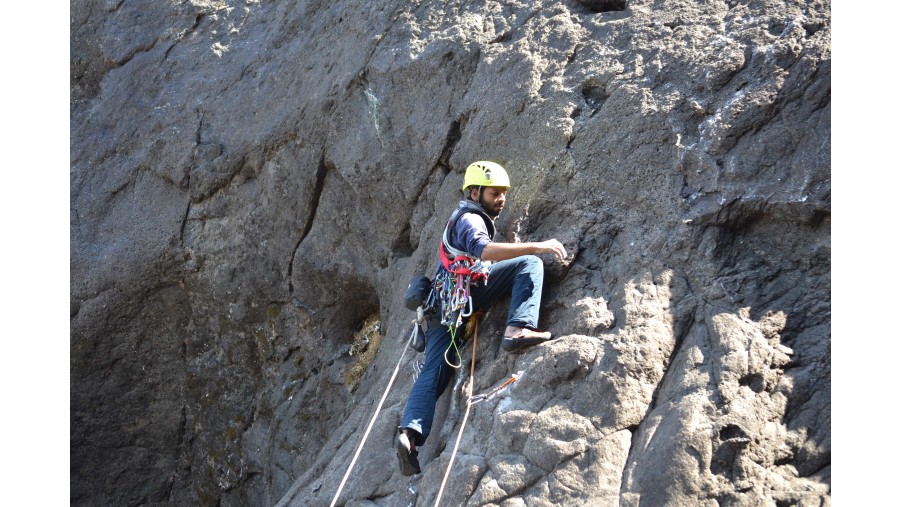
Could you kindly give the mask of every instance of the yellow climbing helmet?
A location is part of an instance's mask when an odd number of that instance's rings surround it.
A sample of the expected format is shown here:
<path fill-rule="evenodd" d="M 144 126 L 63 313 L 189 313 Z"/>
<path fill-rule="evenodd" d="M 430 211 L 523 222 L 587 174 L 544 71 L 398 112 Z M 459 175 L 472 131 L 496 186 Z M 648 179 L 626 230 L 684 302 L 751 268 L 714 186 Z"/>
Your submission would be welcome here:
<path fill-rule="evenodd" d="M 504 187 L 508 188 L 511 186 L 508 174 L 502 166 L 494 162 L 488 161 L 478 161 L 469 165 L 466 170 L 462 190 L 464 191 L 470 187 L 475 186 L 485 186 Z"/>

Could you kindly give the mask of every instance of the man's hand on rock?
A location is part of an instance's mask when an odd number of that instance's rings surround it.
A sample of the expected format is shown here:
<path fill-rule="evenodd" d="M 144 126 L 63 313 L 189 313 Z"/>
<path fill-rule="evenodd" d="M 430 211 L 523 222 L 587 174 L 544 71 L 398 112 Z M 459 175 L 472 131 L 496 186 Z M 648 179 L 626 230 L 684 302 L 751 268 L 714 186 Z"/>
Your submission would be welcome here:
<path fill-rule="evenodd" d="M 567 255 L 566 250 L 562 243 L 555 239 L 552 239 L 538 243 L 540 244 L 541 253 L 553 253 L 559 260 L 564 260 Z"/>

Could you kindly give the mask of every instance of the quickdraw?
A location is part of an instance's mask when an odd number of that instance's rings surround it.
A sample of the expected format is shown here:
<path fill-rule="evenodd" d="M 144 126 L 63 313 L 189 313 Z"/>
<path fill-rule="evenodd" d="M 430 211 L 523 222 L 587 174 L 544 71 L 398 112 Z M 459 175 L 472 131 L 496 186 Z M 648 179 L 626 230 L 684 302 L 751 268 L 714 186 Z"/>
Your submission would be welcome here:
<path fill-rule="evenodd" d="M 520 370 L 499 386 L 486 393 L 475 395 L 470 398 L 470 403 L 474 405 L 481 402 L 490 400 L 505 390 L 509 386 L 521 378 L 524 373 L 524 370 Z"/>

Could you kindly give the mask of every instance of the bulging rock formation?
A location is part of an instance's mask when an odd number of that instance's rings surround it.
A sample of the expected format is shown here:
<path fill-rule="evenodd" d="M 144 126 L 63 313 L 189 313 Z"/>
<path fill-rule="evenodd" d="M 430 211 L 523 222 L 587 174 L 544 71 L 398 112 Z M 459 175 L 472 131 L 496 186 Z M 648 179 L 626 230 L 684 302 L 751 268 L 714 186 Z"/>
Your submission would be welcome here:
<path fill-rule="evenodd" d="M 71 5 L 71 505 L 330 505 L 398 361 L 401 370 L 336 504 L 360 506 L 433 505 L 466 410 L 466 391 L 487 392 L 517 372 L 523 375 L 498 396 L 472 406 L 441 505 L 744 506 L 830 505 L 830 185 L 830 1 L 781 0 L 478 1 L 426 2 L 339 0 L 335 2 L 75 0 Z M 477 341 L 473 384 L 466 363 L 439 403 L 435 431 L 421 451 L 422 474 L 404 478 L 397 466 L 392 443 L 420 356 L 405 346 L 412 313 L 402 305 L 407 282 L 415 275 L 433 273 L 441 228 L 457 201 L 465 165 L 483 158 L 506 166 L 515 185 L 497 227 L 503 242 L 558 238 L 572 255 L 563 262 L 546 256 L 541 325 L 560 338 L 516 355 L 499 350 L 507 301 L 485 315 Z"/>

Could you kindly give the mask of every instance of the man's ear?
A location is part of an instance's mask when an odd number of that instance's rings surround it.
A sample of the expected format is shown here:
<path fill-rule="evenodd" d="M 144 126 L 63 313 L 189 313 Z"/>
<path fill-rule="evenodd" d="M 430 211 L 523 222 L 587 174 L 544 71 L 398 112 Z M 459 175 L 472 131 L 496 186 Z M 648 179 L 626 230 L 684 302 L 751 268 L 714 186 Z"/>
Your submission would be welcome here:
<path fill-rule="evenodd" d="M 475 186 L 477 187 L 472 187 L 470 190 L 470 197 L 472 201 L 478 202 L 480 194 L 480 187 Z"/>

